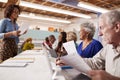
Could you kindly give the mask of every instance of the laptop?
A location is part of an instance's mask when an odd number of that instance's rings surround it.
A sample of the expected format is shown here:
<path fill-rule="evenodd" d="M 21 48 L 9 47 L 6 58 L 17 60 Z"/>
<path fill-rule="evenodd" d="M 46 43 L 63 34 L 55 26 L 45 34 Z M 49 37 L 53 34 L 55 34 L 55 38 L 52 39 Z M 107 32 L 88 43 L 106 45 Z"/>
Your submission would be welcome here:
<path fill-rule="evenodd" d="M 50 49 L 48 50 L 51 56 L 55 58 L 57 58 L 57 54 L 55 50 L 54 49 Z"/>

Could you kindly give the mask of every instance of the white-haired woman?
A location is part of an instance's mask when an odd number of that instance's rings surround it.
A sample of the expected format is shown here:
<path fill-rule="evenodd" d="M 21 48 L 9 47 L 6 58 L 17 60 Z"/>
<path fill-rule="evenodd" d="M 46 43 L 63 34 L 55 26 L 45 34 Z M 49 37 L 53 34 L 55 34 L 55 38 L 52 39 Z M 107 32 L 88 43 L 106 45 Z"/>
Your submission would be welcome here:
<path fill-rule="evenodd" d="M 78 52 L 80 56 L 82 56 L 84 58 L 88 58 L 92 57 L 99 51 L 103 48 L 102 44 L 98 41 L 94 39 L 93 38 L 95 32 L 95 28 L 93 24 L 94 23 L 87 22 L 86 23 L 82 23 L 80 26 L 80 38 L 82 41 L 79 45 L 77 49 Z"/>

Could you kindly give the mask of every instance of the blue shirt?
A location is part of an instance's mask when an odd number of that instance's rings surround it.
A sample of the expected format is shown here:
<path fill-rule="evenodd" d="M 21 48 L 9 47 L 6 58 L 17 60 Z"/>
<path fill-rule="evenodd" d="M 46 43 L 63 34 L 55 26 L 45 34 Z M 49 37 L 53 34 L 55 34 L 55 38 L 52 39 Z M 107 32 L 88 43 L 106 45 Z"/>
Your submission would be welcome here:
<path fill-rule="evenodd" d="M 3 39 L 4 38 L 4 34 L 8 32 L 14 31 L 19 29 L 18 25 L 17 24 L 16 22 L 14 27 L 12 24 L 11 19 L 7 18 L 5 18 L 1 20 L 0 23 L 0 39 Z M 11 38 L 15 38 L 16 43 L 18 44 L 19 40 L 19 37 L 13 36 L 8 37 Z"/>
<path fill-rule="evenodd" d="M 98 41 L 94 39 L 93 39 L 91 43 L 83 50 L 82 51 L 83 42 L 80 43 L 77 49 L 79 55 L 83 57 L 84 58 L 88 58 L 92 57 L 103 48 L 102 44 Z"/>

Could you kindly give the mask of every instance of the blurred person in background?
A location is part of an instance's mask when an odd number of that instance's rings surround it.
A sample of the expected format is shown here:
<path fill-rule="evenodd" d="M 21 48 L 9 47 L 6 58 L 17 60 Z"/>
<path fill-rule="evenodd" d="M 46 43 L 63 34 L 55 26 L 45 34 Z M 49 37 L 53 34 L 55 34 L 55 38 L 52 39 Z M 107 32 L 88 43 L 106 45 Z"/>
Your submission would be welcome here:
<path fill-rule="evenodd" d="M 71 41 L 73 40 L 75 44 L 75 45 L 77 49 L 78 45 L 76 42 L 77 40 L 77 36 L 75 32 L 71 31 L 70 31 L 68 33 L 67 31 L 67 36 L 66 39 L 68 41 L 66 42 Z"/>
<path fill-rule="evenodd" d="M 52 49 L 52 44 L 50 42 L 48 37 L 46 37 L 44 43 L 43 41 L 43 45 L 47 50 Z"/>
<path fill-rule="evenodd" d="M 34 44 L 32 42 L 32 38 L 28 38 L 23 42 L 22 47 L 22 51 L 29 50 L 33 49 L 34 48 Z"/>
<path fill-rule="evenodd" d="M 55 49 L 57 47 L 58 41 L 58 39 L 57 41 L 54 35 L 50 35 L 48 38 L 49 40 L 52 45 L 52 49 Z"/>
<path fill-rule="evenodd" d="M 58 56 L 58 57 L 66 55 L 67 53 L 63 46 L 63 43 L 67 42 L 66 37 L 66 35 L 67 37 L 66 32 L 60 32 L 58 40 L 58 44 L 55 50 Z"/>

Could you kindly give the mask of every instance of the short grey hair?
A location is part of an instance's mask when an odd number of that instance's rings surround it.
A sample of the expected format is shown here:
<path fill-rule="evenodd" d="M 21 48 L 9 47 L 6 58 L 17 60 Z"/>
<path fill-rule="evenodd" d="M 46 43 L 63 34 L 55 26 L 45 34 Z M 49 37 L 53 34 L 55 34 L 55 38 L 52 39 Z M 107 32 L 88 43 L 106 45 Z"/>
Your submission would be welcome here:
<path fill-rule="evenodd" d="M 95 27 L 93 23 L 89 22 L 84 22 L 86 23 L 82 23 L 80 26 L 80 28 L 84 28 L 84 30 L 90 33 L 88 36 L 89 38 L 93 38 L 95 31 Z"/>
<path fill-rule="evenodd" d="M 106 24 L 110 25 L 112 28 L 114 24 L 115 26 L 116 22 L 120 22 L 120 11 L 116 10 L 111 10 L 113 11 L 110 11 L 101 15 L 100 15 L 99 19 L 107 21 L 106 22 Z"/>

